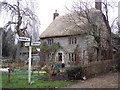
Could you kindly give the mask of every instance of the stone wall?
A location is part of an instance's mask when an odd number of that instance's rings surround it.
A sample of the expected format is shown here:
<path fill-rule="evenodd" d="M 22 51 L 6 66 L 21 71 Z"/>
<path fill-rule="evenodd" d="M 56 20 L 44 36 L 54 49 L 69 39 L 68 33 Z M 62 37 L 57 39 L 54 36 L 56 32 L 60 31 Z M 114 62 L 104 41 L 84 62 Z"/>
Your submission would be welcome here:
<path fill-rule="evenodd" d="M 60 53 L 61 52 L 63 56 L 64 57 L 62 57 L 66 66 L 70 66 L 68 65 L 69 59 L 69 53 L 77 53 L 78 57 L 77 59 L 81 60 L 85 59 L 83 60 L 87 59 L 87 55 L 85 54 L 88 52 L 84 52 L 84 51 L 88 51 L 86 49 L 87 45 L 86 42 L 87 44 L 86 37 L 87 39 L 86 35 L 79 35 L 75 36 L 65 37 L 53 38 L 53 39 L 55 43 L 59 43 L 62 48 L 59 49 L 55 54 L 55 58 L 57 61 L 58 53 Z M 71 38 L 72 37 L 76 37 L 77 39 L 77 44 L 69 44 L 69 38 Z M 47 43 L 47 39 L 45 39 L 42 41 Z M 77 52 L 74 51 L 77 49 Z M 84 54 L 83 56 L 83 51 L 84 53 Z M 91 43 L 90 45 L 92 45 Z"/>

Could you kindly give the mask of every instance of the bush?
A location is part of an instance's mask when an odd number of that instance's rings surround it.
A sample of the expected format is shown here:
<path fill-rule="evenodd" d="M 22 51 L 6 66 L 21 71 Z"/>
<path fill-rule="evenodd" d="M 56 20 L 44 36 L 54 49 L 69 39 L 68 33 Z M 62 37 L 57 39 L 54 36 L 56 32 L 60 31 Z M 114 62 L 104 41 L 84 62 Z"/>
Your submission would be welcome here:
<path fill-rule="evenodd" d="M 70 67 L 66 69 L 66 72 L 68 76 L 68 79 L 72 80 L 71 79 L 73 80 L 74 78 L 75 80 L 83 78 L 82 77 L 82 67 L 80 66 L 72 66 L 74 67 Z"/>
<path fill-rule="evenodd" d="M 116 71 L 114 72 L 118 71 L 118 64 L 114 64 L 112 67 L 113 71 Z"/>

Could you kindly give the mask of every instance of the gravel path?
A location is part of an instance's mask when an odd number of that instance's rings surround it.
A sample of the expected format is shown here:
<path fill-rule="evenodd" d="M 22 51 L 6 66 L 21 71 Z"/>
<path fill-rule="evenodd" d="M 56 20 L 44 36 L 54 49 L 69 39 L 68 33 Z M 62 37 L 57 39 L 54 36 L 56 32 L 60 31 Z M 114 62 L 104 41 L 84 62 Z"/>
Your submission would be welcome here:
<path fill-rule="evenodd" d="M 69 86 L 63 88 L 118 88 L 118 73 L 117 72 L 113 73 L 114 72 L 110 72 L 106 74 L 102 74 L 98 76 L 97 76 L 94 78 L 86 79 L 88 80 L 84 81 L 80 80 L 79 83 L 73 85 L 69 85 Z"/>

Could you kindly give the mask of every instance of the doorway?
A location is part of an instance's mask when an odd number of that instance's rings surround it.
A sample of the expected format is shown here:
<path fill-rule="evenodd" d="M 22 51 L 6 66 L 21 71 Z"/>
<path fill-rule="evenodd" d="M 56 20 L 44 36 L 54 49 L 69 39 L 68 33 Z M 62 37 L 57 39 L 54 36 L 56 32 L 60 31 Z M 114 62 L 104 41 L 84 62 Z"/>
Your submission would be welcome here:
<path fill-rule="evenodd" d="M 58 53 L 58 59 L 59 63 L 62 63 L 62 53 Z"/>

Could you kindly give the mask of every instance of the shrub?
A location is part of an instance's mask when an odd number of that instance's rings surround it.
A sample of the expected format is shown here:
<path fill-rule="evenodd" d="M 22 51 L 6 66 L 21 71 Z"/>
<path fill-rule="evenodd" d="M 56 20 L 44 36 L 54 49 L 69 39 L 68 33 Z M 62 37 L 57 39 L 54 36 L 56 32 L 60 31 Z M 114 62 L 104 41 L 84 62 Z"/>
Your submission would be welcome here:
<path fill-rule="evenodd" d="M 77 79 L 81 79 L 82 75 L 82 67 L 80 66 L 72 66 L 74 67 L 70 67 L 66 68 L 66 72 L 68 76 L 68 79 L 72 80 L 71 79 L 73 80 L 74 78 L 76 80 Z"/>
<path fill-rule="evenodd" d="M 55 52 L 60 48 L 60 44 L 58 43 L 54 43 L 49 46 L 45 43 L 42 43 L 40 46 L 40 48 L 41 52 L 48 53 L 50 51 L 51 52 Z"/>
<path fill-rule="evenodd" d="M 112 67 L 113 71 L 118 71 L 118 64 L 114 64 Z"/>

